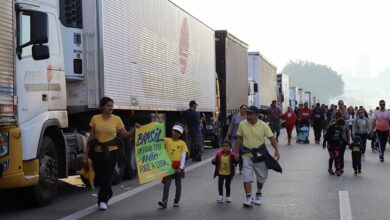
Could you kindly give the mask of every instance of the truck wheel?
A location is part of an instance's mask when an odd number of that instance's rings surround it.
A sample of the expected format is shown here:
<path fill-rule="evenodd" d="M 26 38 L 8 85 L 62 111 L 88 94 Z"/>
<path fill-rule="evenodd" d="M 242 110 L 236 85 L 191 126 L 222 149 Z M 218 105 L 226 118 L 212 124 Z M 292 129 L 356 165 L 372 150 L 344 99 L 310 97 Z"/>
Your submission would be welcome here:
<path fill-rule="evenodd" d="M 219 136 L 218 135 L 214 135 L 212 143 L 212 145 L 214 149 L 219 148 Z"/>
<path fill-rule="evenodd" d="M 121 183 L 123 179 L 124 175 L 125 168 L 125 164 L 123 163 L 116 162 L 118 163 L 116 164 L 113 177 L 112 182 L 113 185 L 116 185 Z"/>
<path fill-rule="evenodd" d="M 89 180 L 84 177 L 85 176 L 80 175 L 80 178 L 84 185 L 89 188 L 91 186 Z"/>
<path fill-rule="evenodd" d="M 137 170 L 135 154 L 135 145 L 134 140 L 126 140 L 125 143 L 125 156 L 126 154 L 125 167 L 124 178 L 127 179 L 131 179 L 135 178 L 137 174 Z"/>
<path fill-rule="evenodd" d="M 34 186 L 28 188 L 30 195 L 28 199 L 31 200 L 33 205 L 41 206 L 45 206 L 50 204 L 54 199 L 57 193 L 58 187 L 58 156 L 56 147 L 53 141 L 50 137 L 44 136 L 40 148 L 38 156 L 39 162 L 39 182 Z"/>

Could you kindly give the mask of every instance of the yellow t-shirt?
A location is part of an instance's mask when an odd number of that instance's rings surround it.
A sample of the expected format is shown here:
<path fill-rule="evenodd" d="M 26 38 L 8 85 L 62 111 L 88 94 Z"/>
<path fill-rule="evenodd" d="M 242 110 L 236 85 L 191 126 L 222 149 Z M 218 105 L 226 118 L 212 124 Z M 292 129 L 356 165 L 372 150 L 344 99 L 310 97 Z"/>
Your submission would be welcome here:
<path fill-rule="evenodd" d="M 90 124 L 91 127 L 94 128 L 95 134 L 95 138 L 100 142 L 105 142 L 109 141 L 113 139 L 117 136 L 117 131 L 125 127 L 120 117 L 113 115 L 112 114 L 110 118 L 106 120 L 103 119 L 102 114 L 100 114 L 92 117 Z M 100 146 L 96 146 L 94 150 L 98 152 L 102 152 L 102 150 Z M 109 151 L 115 150 L 119 148 L 116 146 L 109 146 Z"/>
<path fill-rule="evenodd" d="M 229 155 L 226 155 L 222 154 L 221 156 L 221 160 L 219 170 L 219 175 L 231 175 L 230 164 L 230 159 Z"/>
<path fill-rule="evenodd" d="M 174 140 L 171 138 L 164 138 L 165 147 L 167 151 L 167 152 L 170 157 L 172 161 L 177 161 L 181 160 L 181 154 L 184 152 L 188 152 L 188 149 L 185 142 L 181 140 Z"/>
<path fill-rule="evenodd" d="M 270 138 L 274 135 L 273 134 L 268 124 L 260 120 L 259 119 L 255 125 L 250 124 L 247 120 L 245 120 L 240 122 L 239 127 L 237 131 L 237 136 L 239 136 L 243 138 L 243 146 L 250 149 L 256 148 L 260 146 L 265 143 L 265 138 Z M 249 153 L 242 155 L 245 156 L 250 157 L 253 156 Z M 260 156 L 262 155 L 257 155 Z"/>
<path fill-rule="evenodd" d="M 361 150 L 360 151 L 360 146 L 353 146 L 352 149 L 353 152 L 360 152 Z"/>

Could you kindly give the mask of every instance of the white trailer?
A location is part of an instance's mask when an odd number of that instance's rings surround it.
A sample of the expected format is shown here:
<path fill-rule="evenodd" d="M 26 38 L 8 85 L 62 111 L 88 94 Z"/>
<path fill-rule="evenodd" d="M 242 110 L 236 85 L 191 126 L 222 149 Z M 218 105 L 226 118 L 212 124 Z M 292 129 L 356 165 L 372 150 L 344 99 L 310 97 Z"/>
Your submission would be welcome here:
<path fill-rule="evenodd" d="M 298 88 L 298 104 L 304 104 L 305 100 L 304 102 L 304 96 L 305 92 L 302 88 Z"/>
<path fill-rule="evenodd" d="M 259 86 L 258 93 L 254 97 L 254 105 L 261 108 L 269 108 L 273 100 L 277 100 L 277 84 L 276 80 L 277 70 L 276 66 L 274 65 L 266 59 L 258 52 L 248 52 L 248 70 L 249 78 L 254 80 Z"/>
<path fill-rule="evenodd" d="M 311 108 L 312 106 L 311 92 L 309 91 L 305 91 L 304 94 L 304 102 L 307 102 L 309 107 Z"/>
<path fill-rule="evenodd" d="M 260 80 L 260 53 L 250 52 L 248 54 L 248 82 L 251 84 L 259 86 Z M 249 94 L 248 100 L 248 104 L 250 105 L 254 105 L 258 107 L 260 106 L 260 95 L 259 91 L 256 93 Z"/>
<path fill-rule="evenodd" d="M 277 102 L 282 111 L 283 112 L 287 111 L 287 109 L 289 106 L 289 98 L 290 94 L 289 87 L 289 76 L 285 74 L 278 74 L 277 77 L 278 93 Z"/>
<path fill-rule="evenodd" d="M 290 87 L 289 90 L 289 106 L 292 107 L 293 111 L 297 106 L 298 108 L 298 98 L 299 96 L 298 91 L 298 87 Z"/>

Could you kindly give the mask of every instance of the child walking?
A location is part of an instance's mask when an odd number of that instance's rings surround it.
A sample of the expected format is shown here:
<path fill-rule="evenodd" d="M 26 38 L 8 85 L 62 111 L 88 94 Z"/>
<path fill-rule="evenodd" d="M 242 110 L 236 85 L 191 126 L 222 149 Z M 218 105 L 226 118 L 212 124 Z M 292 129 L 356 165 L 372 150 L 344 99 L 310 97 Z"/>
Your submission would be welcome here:
<path fill-rule="evenodd" d="M 350 146 L 351 151 L 352 150 L 351 155 L 352 153 L 352 162 L 355 176 L 359 175 L 360 176 L 362 175 L 361 168 L 361 160 L 362 156 L 363 148 L 361 141 L 361 139 L 359 136 L 355 136 L 353 142 Z"/>
<path fill-rule="evenodd" d="M 328 170 L 329 174 L 333 175 L 336 173 L 337 176 L 341 176 L 342 172 L 342 167 L 343 161 L 342 152 L 341 152 L 345 147 L 347 143 L 346 137 L 345 137 L 343 128 L 345 124 L 345 120 L 343 119 L 338 119 L 335 124 L 331 124 L 327 130 L 326 136 L 325 136 L 323 144 L 323 148 L 325 148 L 327 143 L 328 150 L 330 158 L 329 159 L 329 165 Z M 336 172 L 333 171 L 332 167 L 333 161 L 335 162 Z"/>
<path fill-rule="evenodd" d="M 175 180 L 176 192 L 174 200 L 174 207 L 180 207 L 181 187 L 181 180 L 184 175 L 184 171 L 186 156 L 188 149 L 184 141 L 179 138 L 182 136 L 184 130 L 184 126 L 180 124 L 175 124 L 172 129 L 172 138 L 164 138 L 165 148 L 172 161 L 172 166 L 176 171 L 176 173 L 169 176 L 164 177 L 162 181 L 164 185 L 162 201 L 159 201 L 158 204 L 161 208 L 166 208 L 168 200 L 169 194 L 169 190 L 173 178 Z"/>
<path fill-rule="evenodd" d="M 231 181 L 234 175 L 235 171 L 235 154 L 232 152 L 231 147 L 231 142 L 227 140 L 226 139 L 223 143 L 222 150 L 221 150 L 217 152 L 215 157 L 212 161 L 212 162 L 215 166 L 214 179 L 217 175 L 218 177 L 218 190 L 219 194 L 217 197 L 216 202 L 221 203 L 225 201 L 229 203 L 232 201 L 230 194 L 231 191 L 230 188 Z M 223 197 L 223 186 L 225 182 L 226 196 L 226 198 Z"/>

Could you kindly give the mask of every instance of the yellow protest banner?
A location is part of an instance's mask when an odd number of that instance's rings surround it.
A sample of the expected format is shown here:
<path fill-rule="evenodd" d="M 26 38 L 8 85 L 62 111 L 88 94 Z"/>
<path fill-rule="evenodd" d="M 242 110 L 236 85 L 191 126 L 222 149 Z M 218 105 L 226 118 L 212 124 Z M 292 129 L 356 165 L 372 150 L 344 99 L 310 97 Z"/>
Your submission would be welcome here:
<path fill-rule="evenodd" d="M 175 171 L 172 167 L 172 162 L 170 158 L 165 149 L 164 142 L 165 133 L 163 124 L 158 122 L 153 122 L 136 129 L 135 152 L 138 174 L 140 184 L 150 182 L 164 177 L 175 173 Z"/>

